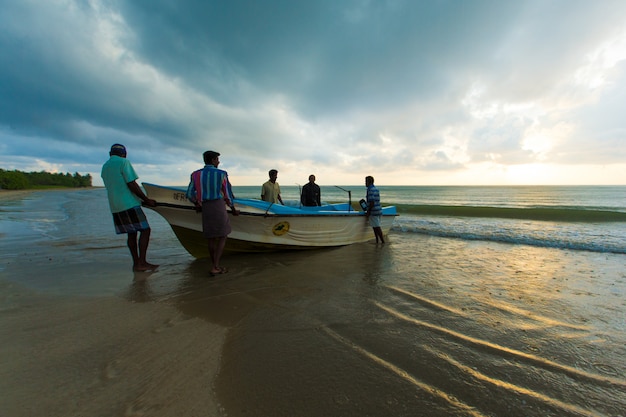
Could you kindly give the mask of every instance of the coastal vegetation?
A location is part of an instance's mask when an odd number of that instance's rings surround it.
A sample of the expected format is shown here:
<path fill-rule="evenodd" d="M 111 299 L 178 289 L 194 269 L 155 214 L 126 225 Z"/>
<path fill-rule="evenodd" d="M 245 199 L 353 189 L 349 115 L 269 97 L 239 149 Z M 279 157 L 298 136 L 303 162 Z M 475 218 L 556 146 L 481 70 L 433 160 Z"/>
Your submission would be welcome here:
<path fill-rule="evenodd" d="M 63 187 L 73 188 L 88 187 L 92 187 L 92 178 L 90 174 L 82 175 L 77 172 L 73 174 L 67 173 L 51 173 L 43 171 L 39 172 L 24 172 L 16 170 L 9 171 L 0 168 L 0 189 L 11 190 L 40 189 L 44 188 Z"/>

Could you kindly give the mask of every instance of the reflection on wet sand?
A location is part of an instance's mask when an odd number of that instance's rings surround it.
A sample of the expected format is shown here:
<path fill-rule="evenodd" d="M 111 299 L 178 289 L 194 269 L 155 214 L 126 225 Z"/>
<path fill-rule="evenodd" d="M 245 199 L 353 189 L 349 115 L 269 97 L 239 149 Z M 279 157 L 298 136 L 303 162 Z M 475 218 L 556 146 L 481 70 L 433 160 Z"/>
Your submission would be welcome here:
<path fill-rule="evenodd" d="M 430 239 L 424 246 L 412 248 L 413 265 L 407 265 L 406 249 L 397 240 L 387 245 L 364 244 L 323 251 L 238 256 L 227 258 L 232 265 L 228 274 L 210 278 L 205 275 L 208 267 L 202 260 L 190 264 L 173 303 L 183 313 L 223 325 L 229 329 L 216 386 L 220 400 L 231 417 L 250 415 L 283 416 L 340 415 L 344 416 L 485 415 L 617 415 L 626 403 L 624 365 L 618 358 L 624 347 L 619 343 L 598 345 L 593 340 L 602 330 L 581 321 L 560 274 L 575 275 L 576 266 L 552 256 L 552 251 L 532 249 L 530 254 L 504 245 L 489 245 L 492 257 L 470 259 L 464 251 L 477 248 L 444 239 Z M 502 274 L 502 268 L 493 268 L 494 259 L 507 265 L 507 257 L 514 255 L 507 267 L 516 270 L 519 257 L 534 257 L 536 262 L 523 272 Z M 533 285 L 522 285 L 526 275 Z"/>
<path fill-rule="evenodd" d="M 149 279 L 156 271 L 141 271 L 143 272 L 133 271 L 133 280 L 131 284 L 128 288 L 128 291 L 126 297 L 129 301 L 141 303 L 155 301 L 156 299 L 151 290 L 151 283 Z"/>

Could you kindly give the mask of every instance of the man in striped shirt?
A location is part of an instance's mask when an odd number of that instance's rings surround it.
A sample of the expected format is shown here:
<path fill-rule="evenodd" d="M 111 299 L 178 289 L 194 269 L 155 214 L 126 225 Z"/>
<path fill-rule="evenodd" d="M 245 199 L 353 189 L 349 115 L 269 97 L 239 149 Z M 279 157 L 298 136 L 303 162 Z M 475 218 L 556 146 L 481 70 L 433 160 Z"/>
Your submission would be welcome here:
<path fill-rule="evenodd" d="M 366 196 L 367 208 L 366 215 L 369 221 L 369 223 L 372 227 L 376 238 L 376 243 L 385 243 L 381 226 L 382 212 L 382 208 L 380 202 L 380 196 L 378 188 L 374 184 L 374 178 L 368 175 L 365 179 L 365 184 L 367 188 Z"/>
<path fill-rule="evenodd" d="M 226 273 L 227 269 L 219 265 L 228 234 L 232 232 L 226 206 L 230 207 L 233 215 L 238 215 L 239 211 L 235 208 L 228 175 L 226 171 L 218 169 L 220 153 L 213 151 L 206 151 L 203 155 L 205 167 L 192 173 L 190 183 L 187 190 L 187 198 L 197 206 L 202 212 L 203 235 L 208 241 L 209 253 L 213 264 L 210 272 L 211 276 Z"/>

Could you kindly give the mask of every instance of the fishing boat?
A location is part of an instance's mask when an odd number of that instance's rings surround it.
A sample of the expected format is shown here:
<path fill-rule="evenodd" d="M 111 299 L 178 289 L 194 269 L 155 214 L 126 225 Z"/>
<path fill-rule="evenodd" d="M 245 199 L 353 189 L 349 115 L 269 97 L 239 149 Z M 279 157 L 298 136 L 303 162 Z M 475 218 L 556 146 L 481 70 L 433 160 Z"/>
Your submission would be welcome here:
<path fill-rule="evenodd" d="M 352 202 L 331 204 L 314 207 L 294 206 L 274 204 L 256 199 L 241 199 L 235 198 L 234 203 L 241 214 L 230 217 L 232 231 L 226 242 L 225 252 L 260 252 L 309 249 L 343 246 L 370 240 L 374 237 L 372 230 L 367 221 L 364 211 L 352 208 Z M 186 197 L 186 189 L 179 187 L 162 186 L 148 183 L 142 183 L 148 197 L 157 201 L 157 207 L 148 207 L 161 215 L 170 225 L 176 236 L 185 249 L 195 258 L 208 257 L 207 241 L 202 234 L 202 216 Z M 388 233 L 397 214 L 396 206 L 383 207 L 382 226 L 384 236 Z"/>

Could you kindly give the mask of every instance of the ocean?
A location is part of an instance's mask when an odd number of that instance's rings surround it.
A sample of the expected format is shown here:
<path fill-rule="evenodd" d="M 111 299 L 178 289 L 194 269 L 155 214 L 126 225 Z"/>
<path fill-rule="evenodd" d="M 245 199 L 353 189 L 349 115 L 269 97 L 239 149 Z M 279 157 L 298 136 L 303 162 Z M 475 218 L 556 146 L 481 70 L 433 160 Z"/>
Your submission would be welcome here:
<path fill-rule="evenodd" d="M 267 416 L 626 416 L 626 186 L 569 186 L 465 187 L 379 186 L 383 205 L 397 205 L 399 214 L 385 244 L 368 243 L 315 251 L 230 255 L 222 261 L 231 271 L 218 277 L 208 277 L 209 263 L 188 256 L 160 215 L 145 209 L 153 229 L 148 259 L 162 266 L 153 274 L 133 273 L 124 238 L 114 233 L 104 189 L 43 191 L 0 197 L 0 281 L 5 291 L 0 318 L 29 307 L 18 295 L 24 291 L 46 296 L 86 300 L 109 297 L 134 305 L 164 306 L 181 315 L 177 321 L 192 320 L 225 329 L 215 376 L 179 352 L 186 336 L 178 334 L 175 342 L 159 346 L 164 355 L 178 355 L 177 373 L 205 381 L 195 395 L 216 396 L 217 411 L 187 415 Z M 167 415 L 162 400 L 148 394 L 153 383 L 174 389 L 161 366 L 138 357 L 142 364 L 123 389 L 142 391 L 142 401 L 133 405 L 152 415 Z M 356 202 L 365 196 L 365 186 L 321 186 L 323 202 Z M 65 394 L 50 392 L 48 414 L 79 415 L 86 409 Z M 13 400 L 11 411 L 18 410 L 30 392 L 7 382 L 0 385 L 0 398 Z M 299 186 L 281 186 L 283 199 L 296 206 Z M 261 187 L 233 187 L 238 198 L 256 198 Z M 91 380 L 75 394 L 87 403 L 95 388 Z M 193 403 L 191 396 L 178 391 L 176 405 Z M 68 373 L 44 376 L 52 387 Z M 24 361 L 24 373 L 36 372 L 37 366 Z"/>
<path fill-rule="evenodd" d="M 401 215 L 395 223 L 394 232 L 405 234 L 418 234 L 453 238 L 465 240 L 490 241 L 565 249 L 572 249 L 602 252 L 626 253 L 626 186 L 512 186 L 508 187 L 492 186 L 421 186 L 380 186 L 382 203 L 397 206 Z M 322 198 L 327 202 L 356 201 L 364 197 L 364 187 L 343 186 L 339 187 L 321 187 Z M 247 198 L 258 198 L 258 187 L 235 187 L 235 195 Z M 284 196 L 295 205 L 299 188 L 294 186 L 282 187 Z M 355 191 L 350 196 L 345 190 Z"/>

